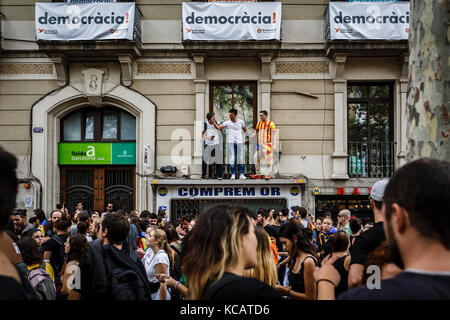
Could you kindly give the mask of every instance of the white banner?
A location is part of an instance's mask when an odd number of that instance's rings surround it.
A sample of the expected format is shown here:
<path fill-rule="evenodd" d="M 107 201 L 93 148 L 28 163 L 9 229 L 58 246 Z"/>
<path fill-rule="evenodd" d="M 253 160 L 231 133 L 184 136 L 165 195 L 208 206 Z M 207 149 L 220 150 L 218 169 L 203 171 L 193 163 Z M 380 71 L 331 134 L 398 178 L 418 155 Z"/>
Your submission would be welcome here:
<path fill-rule="evenodd" d="M 281 2 L 247 3 L 215 3 L 183 2 L 182 8 L 183 30 L 183 40 L 281 40 Z"/>
<path fill-rule="evenodd" d="M 117 2 L 117 0 L 68 0 L 65 2 L 70 3 L 106 3 Z"/>
<path fill-rule="evenodd" d="M 409 35 L 410 3 L 398 3 L 394 2 L 388 3 L 356 3 L 330 2 L 329 5 L 330 40 L 341 39 L 351 40 L 370 39 L 401 40 L 407 40 Z"/>
<path fill-rule="evenodd" d="M 57 3 L 36 3 L 35 17 L 36 33 L 37 40 L 90 40 L 113 39 L 125 39 L 132 40 L 135 14 L 135 3 L 93 3 L 79 4 Z"/>

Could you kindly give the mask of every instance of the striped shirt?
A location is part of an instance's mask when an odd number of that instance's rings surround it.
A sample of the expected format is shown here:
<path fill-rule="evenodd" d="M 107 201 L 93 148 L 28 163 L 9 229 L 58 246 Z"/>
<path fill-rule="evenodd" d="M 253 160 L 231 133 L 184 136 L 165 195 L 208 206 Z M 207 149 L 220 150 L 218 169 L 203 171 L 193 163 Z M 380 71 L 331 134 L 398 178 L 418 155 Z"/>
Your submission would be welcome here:
<path fill-rule="evenodd" d="M 260 144 L 264 144 L 271 143 L 272 141 L 272 130 L 276 129 L 275 125 L 272 121 L 268 121 L 262 122 L 264 121 L 259 121 L 256 127 L 256 130 L 258 134 L 258 143 Z"/>

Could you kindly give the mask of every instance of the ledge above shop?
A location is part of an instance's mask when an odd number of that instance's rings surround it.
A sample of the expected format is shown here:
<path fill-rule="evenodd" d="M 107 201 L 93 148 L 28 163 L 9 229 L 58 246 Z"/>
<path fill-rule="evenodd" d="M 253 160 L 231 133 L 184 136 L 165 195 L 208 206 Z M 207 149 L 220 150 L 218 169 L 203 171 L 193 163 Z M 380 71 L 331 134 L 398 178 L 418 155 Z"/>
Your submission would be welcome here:
<path fill-rule="evenodd" d="M 272 179 L 268 180 L 262 179 L 249 179 L 243 180 L 237 179 L 233 180 L 229 179 L 222 180 L 212 179 L 207 180 L 195 179 L 175 179 L 168 178 L 164 179 L 155 179 L 150 183 L 153 185 L 211 185 L 275 185 L 285 185 L 300 184 L 298 185 L 306 184 L 306 178 Z"/>
<path fill-rule="evenodd" d="M 208 57 L 216 57 L 214 56 L 222 57 L 227 56 L 232 57 L 236 56 L 243 57 L 258 57 L 262 54 L 272 54 L 273 58 L 277 57 L 282 45 L 282 42 L 277 40 L 261 41 L 248 41 L 244 40 L 240 41 L 196 41 L 186 40 L 182 42 L 184 47 L 190 55 L 198 53 L 207 53 Z"/>
<path fill-rule="evenodd" d="M 382 57 L 399 57 L 403 54 L 408 53 L 409 49 L 408 40 L 337 40 L 327 41 L 325 45 L 326 56 L 331 59 L 337 54 L 344 54 L 348 57 L 375 57 L 373 56 Z"/>

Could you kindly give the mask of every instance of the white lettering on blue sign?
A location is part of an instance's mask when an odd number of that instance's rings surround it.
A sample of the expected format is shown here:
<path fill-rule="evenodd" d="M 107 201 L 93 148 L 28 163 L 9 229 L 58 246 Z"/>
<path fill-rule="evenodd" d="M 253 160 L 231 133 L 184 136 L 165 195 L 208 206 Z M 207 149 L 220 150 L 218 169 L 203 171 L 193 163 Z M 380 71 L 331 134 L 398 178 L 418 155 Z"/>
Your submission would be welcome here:
<path fill-rule="evenodd" d="M 281 191 L 279 187 L 263 187 L 259 188 L 251 187 L 189 187 L 179 187 L 178 190 L 178 196 L 183 197 L 215 197 L 219 196 L 230 197 L 237 197 L 256 196 L 258 190 L 258 196 L 281 196 Z"/>

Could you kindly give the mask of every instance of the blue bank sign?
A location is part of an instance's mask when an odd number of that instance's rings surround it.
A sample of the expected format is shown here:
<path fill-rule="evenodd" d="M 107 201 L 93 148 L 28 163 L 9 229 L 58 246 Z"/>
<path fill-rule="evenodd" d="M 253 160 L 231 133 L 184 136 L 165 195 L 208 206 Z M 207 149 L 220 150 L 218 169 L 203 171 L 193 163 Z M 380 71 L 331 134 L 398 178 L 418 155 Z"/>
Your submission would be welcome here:
<path fill-rule="evenodd" d="M 210 186 L 206 187 L 182 187 L 178 188 L 178 193 L 177 193 L 179 197 L 266 197 L 270 196 L 273 197 L 277 197 L 281 196 L 281 191 L 279 187 L 270 186 L 272 187 L 258 186 L 259 187 L 248 186 L 224 187 L 213 187 Z"/>
<path fill-rule="evenodd" d="M 276 184 L 272 185 L 263 183 L 261 184 L 248 184 L 244 185 L 232 184 L 207 184 L 177 185 L 163 184 L 156 185 L 156 208 L 160 209 L 164 208 L 171 219 L 172 200 L 196 201 L 199 200 L 208 202 L 208 200 L 222 200 L 225 202 L 233 203 L 233 199 L 260 199 L 266 201 L 285 199 L 288 208 L 298 205 L 302 206 L 302 195 L 299 183 L 287 184 Z"/>

